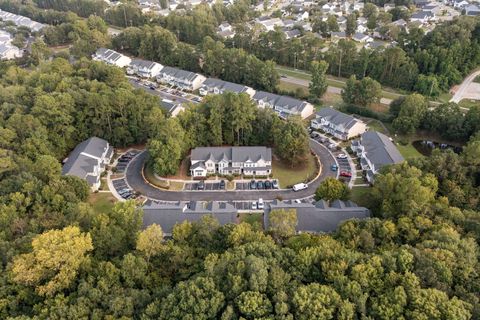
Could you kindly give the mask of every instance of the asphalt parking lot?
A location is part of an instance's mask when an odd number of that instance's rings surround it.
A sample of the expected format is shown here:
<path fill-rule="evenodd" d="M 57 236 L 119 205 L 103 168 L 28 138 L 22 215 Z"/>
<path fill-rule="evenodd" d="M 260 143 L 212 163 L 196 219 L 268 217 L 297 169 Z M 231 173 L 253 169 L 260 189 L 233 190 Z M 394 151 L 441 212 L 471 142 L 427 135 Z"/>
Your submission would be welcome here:
<path fill-rule="evenodd" d="M 255 188 L 251 188 L 251 181 L 249 182 L 237 182 L 236 185 L 236 190 L 260 190 L 258 191 L 265 190 L 271 190 L 276 188 L 271 187 L 268 189 L 265 188 L 265 182 L 268 181 L 271 183 L 275 180 L 254 180 L 255 182 Z M 258 189 L 258 182 L 262 182 L 263 186 L 263 188 Z"/>
<path fill-rule="evenodd" d="M 184 190 L 189 191 L 208 191 L 225 190 L 220 188 L 220 183 L 218 182 L 205 182 L 204 184 L 204 188 L 203 190 L 199 190 L 198 185 L 199 187 L 199 182 L 194 182 L 190 183 L 185 183 L 184 188 Z"/>
<path fill-rule="evenodd" d="M 122 198 L 127 199 L 132 199 L 136 197 L 134 191 L 127 185 L 126 180 L 124 178 L 120 179 L 112 180 L 112 183 L 116 191 Z"/>
<path fill-rule="evenodd" d="M 136 150 L 132 150 L 128 152 L 119 157 L 117 161 L 116 170 L 117 173 L 124 173 L 126 168 L 128 164 L 134 156 L 138 154 L 141 151 Z"/>
<path fill-rule="evenodd" d="M 319 134 L 315 132 L 312 132 L 311 137 L 315 140 L 327 147 L 332 153 L 335 157 L 338 164 L 338 170 L 336 171 L 340 172 L 345 171 L 352 172 L 352 169 L 347 159 L 339 159 L 337 156 L 343 153 L 345 153 L 338 148 L 338 147 L 333 148 L 329 148 L 330 144 L 335 143 L 333 140 L 327 137 L 324 137 Z M 347 180 L 347 181 L 351 180 L 351 177 L 342 177 L 342 179 Z M 356 169 L 354 168 L 353 168 L 354 171 Z"/>

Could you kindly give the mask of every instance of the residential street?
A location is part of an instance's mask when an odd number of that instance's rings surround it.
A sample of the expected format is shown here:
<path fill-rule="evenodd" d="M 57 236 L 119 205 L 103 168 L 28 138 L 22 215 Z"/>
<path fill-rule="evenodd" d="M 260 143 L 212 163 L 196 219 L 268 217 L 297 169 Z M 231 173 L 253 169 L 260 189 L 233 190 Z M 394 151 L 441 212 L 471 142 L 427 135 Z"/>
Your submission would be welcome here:
<path fill-rule="evenodd" d="M 480 100 L 480 84 L 472 82 L 476 77 L 480 75 L 480 70 L 477 70 L 465 78 L 463 82 L 459 85 L 457 90 L 453 97 L 451 98 L 450 102 L 459 103 L 463 99 L 469 99 Z"/>
<path fill-rule="evenodd" d="M 168 191 L 159 189 L 148 184 L 143 178 L 141 172 L 142 167 L 148 153 L 143 152 L 131 161 L 128 166 L 126 172 L 126 180 L 129 186 L 134 190 L 151 199 L 167 201 L 188 201 L 192 200 L 201 201 L 222 201 L 245 200 L 257 200 L 262 197 L 265 200 L 273 200 L 281 196 L 284 200 L 291 199 L 299 199 L 311 196 L 322 181 L 328 177 L 335 177 L 337 173 L 330 171 L 330 166 L 336 163 L 334 158 L 326 147 L 313 140 L 310 140 L 310 147 L 319 157 L 323 167 L 322 171 L 318 178 L 310 183 L 308 189 L 303 190 L 296 192 L 292 190 L 273 190 L 251 191 Z"/>

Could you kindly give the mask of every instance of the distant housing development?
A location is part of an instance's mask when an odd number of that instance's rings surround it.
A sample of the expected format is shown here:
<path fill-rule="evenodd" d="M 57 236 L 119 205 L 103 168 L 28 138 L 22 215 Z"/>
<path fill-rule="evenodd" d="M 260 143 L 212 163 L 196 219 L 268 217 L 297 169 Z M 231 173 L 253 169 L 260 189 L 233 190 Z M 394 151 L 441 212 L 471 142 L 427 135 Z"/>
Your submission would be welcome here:
<path fill-rule="evenodd" d="M 100 176 L 105 170 L 106 165 L 110 163 L 113 155 L 113 149 L 106 140 L 101 139 L 97 137 L 92 137 L 77 145 L 75 149 L 70 153 L 67 159 L 65 159 L 62 171 L 62 175 L 71 175 L 76 176 L 87 181 L 93 192 L 100 187 Z"/>
<path fill-rule="evenodd" d="M 239 174 L 263 176 L 269 175 L 272 171 L 271 160 L 272 162 L 272 153 L 270 148 L 257 146 L 259 147 L 201 147 L 193 149 L 191 153 L 191 165 L 190 169 L 192 177 L 204 177 L 210 174 L 218 174 L 222 175 L 233 174 Z"/>
<path fill-rule="evenodd" d="M 374 176 L 383 166 L 399 163 L 404 161 L 404 159 L 396 147 L 390 139 L 390 138 L 383 134 L 375 131 L 367 131 L 361 135 L 360 139 L 352 142 L 351 148 L 360 157 L 362 170 L 365 170 L 367 179 L 371 184 L 374 180 Z"/>
<path fill-rule="evenodd" d="M 30 18 L 19 15 L 5 11 L 0 9 L 0 20 L 13 22 L 16 26 L 21 26 L 29 28 L 31 31 L 36 32 L 40 31 L 45 25 L 35 21 L 31 20 Z"/>
<path fill-rule="evenodd" d="M 346 220 L 353 219 L 362 219 L 369 218 L 370 214 L 370 210 L 364 207 L 359 207 L 354 203 L 350 201 L 346 201 L 336 200 L 329 203 L 323 200 L 318 201 L 313 204 L 309 203 L 298 203 L 291 201 L 282 201 L 274 200 L 269 206 L 270 210 L 266 210 L 264 217 L 265 230 L 269 228 L 269 215 L 271 210 L 280 209 L 296 209 L 297 221 L 296 231 L 299 233 L 307 232 L 311 233 L 330 232 L 335 231 L 339 224 Z"/>
<path fill-rule="evenodd" d="M 267 92 L 261 91 L 257 91 L 251 87 L 214 78 L 207 78 L 200 74 L 168 66 L 164 66 L 155 62 L 138 59 L 132 59 L 122 54 L 110 49 L 100 48 L 93 54 L 92 59 L 122 68 L 126 67 L 126 72 L 131 75 L 135 74 L 144 78 L 155 78 L 158 83 L 178 88 L 178 89 L 188 91 L 197 91 L 203 96 L 210 94 L 221 94 L 226 92 L 241 93 L 245 93 L 251 97 L 260 108 L 271 108 L 280 116 L 284 118 L 291 116 L 299 116 L 305 119 L 312 115 L 314 111 L 313 105 L 305 101 L 286 96 L 282 96 Z"/>
<path fill-rule="evenodd" d="M 21 50 L 17 47 L 13 45 L 12 44 L 12 36 L 8 32 L 1 30 L 0 31 L 0 60 L 8 60 L 18 58 L 23 56 L 23 51 Z"/>
<path fill-rule="evenodd" d="M 272 109 L 283 118 L 293 115 L 299 115 L 304 119 L 308 117 L 313 114 L 314 109 L 313 105 L 308 102 L 285 96 L 282 96 L 262 91 L 257 91 L 253 97 L 253 100 L 257 103 L 260 108 L 270 108 Z"/>
<path fill-rule="evenodd" d="M 328 107 L 329 108 L 324 108 L 317 112 L 315 119 L 311 121 L 311 127 L 315 129 L 319 129 L 324 131 L 330 134 L 339 139 L 344 140 L 348 140 L 357 136 L 365 132 L 366 130 L 366 124 L 362 121 L 350 115 L 343 113 L 332 108 Z"/>

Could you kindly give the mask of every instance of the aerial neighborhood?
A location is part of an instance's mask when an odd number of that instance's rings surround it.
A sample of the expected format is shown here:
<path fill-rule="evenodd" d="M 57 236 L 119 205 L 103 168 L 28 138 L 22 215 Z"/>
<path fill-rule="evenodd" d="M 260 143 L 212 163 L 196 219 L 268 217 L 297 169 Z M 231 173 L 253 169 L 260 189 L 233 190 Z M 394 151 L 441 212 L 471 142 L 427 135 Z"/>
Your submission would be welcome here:
<path fill-rule="evenodd" d="M 0 271 L 0 319 L 140 319 L 144 320 L 363 319 L 480 320 L 480 0 L 392 0 L 388 1 L 304 0 L 0 0 Z"/>

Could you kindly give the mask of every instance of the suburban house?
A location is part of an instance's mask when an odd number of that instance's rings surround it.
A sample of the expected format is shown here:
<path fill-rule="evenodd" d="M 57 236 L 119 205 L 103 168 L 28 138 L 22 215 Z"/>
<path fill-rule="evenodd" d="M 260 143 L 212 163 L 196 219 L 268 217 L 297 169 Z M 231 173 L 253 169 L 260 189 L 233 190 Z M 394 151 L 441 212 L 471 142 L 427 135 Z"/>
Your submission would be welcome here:
<path fill-rule="evenodd" d="M 185 110 L 185 109 L 181 102 L 169 100 L 170 99 L 164 99 L 160 101 L 160 105 L 162 109 L 166 111 L 166 113 L 172 117 L 176 117 L 179 113 Z"/>
<path fill-rule="evenodd" d="M 362 168 L 366 173 L 367 180 L 372 184 L 374 180 L 374 176 L 382 167 L 403 162 L 405 160 L 392 141 L 385 135 L 376 131 L 367 131 L 361 135 L 359 140 L 353 141 L 351 145 L 352 150 L 360 157 L 360 163 Z"/>
<path fill-rule="evenodd" d="M 223 38 L 233 38 L 235 34 L 235 33 L 232 26 L 227 22 L 223 22 L 217 29 L 217 35 L 221 36 Z"/>
<path fill-rule="evenodd" d="M 315 129 L 319 129 L 334 136 L 335 137 L 342 140 L 348 140 L 362 134 L 366 131 L 366 124 L 362 121 L 350 115 L 343 113 L 332 108 L 328 107 L 329 108 L 324 108 L 317 112 L 315 118 L 311 122 L 311 127 Z"/>
<path fill-rule="evenodd" d="M 199 90 L 200 94 L 203 96 L 210 94 L 221 94 L 225 92 L 230 92 L 239 94 L 242 93 L 246 93 L 251 97 L 255 94 L 255 90 L 250 87 L 242 85 L 213 78 L 207 78 L 203 83 Z"/>
<path fill-rule="evenodd" d="M 130 64 L 127 70 L 128 75 L 129 74 L 136 74 L 141 77 L 148 78 L 153 78 L 157 76 L 160 72 L 163 67 L 162 65 L 156 62 L 149 61 L 138 59 L 133 59 Z"/>
<path fill-rule="evenodd" d="M 283 32 L 285 36 L 286 39 L 289 40 L 291 39 L 300 37 L 302 35 L 300 31 L 301 30 L 295 29 L 288 30 L 284 29 Z"/>
<path fill-rule="evenodd" d="M 92 137 L 77 145 L 75 148 L 63 162 L 62 175 L 71 175 L 76 176 L 87 181 L 93 192 L 100 187 L 100 179 L 101 175 L 105 170 L 106 165 L 109 164 L 113 155 L 113 147 L 105 140 L 96 137 Z"/>
<path fill-rule="evenodd" d="M 13 22 L 16 26 L 23 26 L 28 28 L 33 32 L 37 32 L 46 26 L 44 24 L 31 20 L 30 18 L 19 15 L 5 11 L 0 9 L 0 20 Z"/>
<path fill-rule="evenodd" d="M 345 32 L 341 31 L 337 32 L 330 32 L 331 40 L 333 41 L 342 39 L 346 39 L 347 37 Z"/>
<path fill-rule="evenodd" d="M 206 79 L 204 76 L 193 72 L 187 71 L 172 67 L 164 66 L 157 76 L 157 81 L 161 83 L 169 84 L 169 85 L 177 87 L 181 89 L 189 91 L 193 91 L 199 89 L 202 84 Z"/>
<path fill-rule="evenodd" d="M 274 27 L 283 27 L 283 23 L 281 19 L 279 18 L 259 17 L 261 18 L 257 18 L 256 21 L 257 25 L 261 26 L 265 31 L 272 31 L 276 28 Z"/>
<path fill-rule="evenodd" d="M 292 115 L 296 115 L 300 116 L 304 119 L 308 117 L 313 114 L 314 107 L 310 103 L 286 96 L 282 96 L 262 91 L 257 91 L 252 98 L 257 104 L 261 108 L 270 108 L 274 110 L 281 117 L 285 118 Z"/>
<path fill-rule="evenodd" d="M 356 32 L 352 37 L 352 40 L 363 43 L 372 42 L 373 40 L 373 38 L 368 35 L 361 33 Z"/>
<path fill-rule="evenodd" d="M 102 61 L 108 64 L 116 66 L 122 68 L 128 66 L 131 62 L 131 58 L 128 57 L 113 50 L 104 48 L 99 48 L 92 57 L 92 59 L 98 61 Z"/>
<path fill-rule="evenodd" d="M 370 210 L 364 207 L 358 207 L 355 203 L 348 201 L 334 200 L 329 204 L 323 200 L 319 200 L 313 204 L 309 203 L 297 203 L 293 201 L 283 201 L 275 200 L 265 207 L 264 221 L 265 229 L 268 230 L 269 226 L 269 215 L 272 210 L 283 209 L 295 209 L 297 217 L 296 233 L 326 233 L 335 231 L 340 224 L 347 220 L 354 219 L 365 219 L 370 217 Z"/>
<path fill-rule="evenodd" d="M 465 7 L 465 14 L 468 16 L 480 16 L 480 7 L 472 4 Z"/>
<path fill-rule="evenodd" d="M 192 150 L 191 155 L 191 163 L 190 172 L 193 177 L 205 177 L 210 174 L 218 174 L 222 175 L 239 174 L 262 176 L 269 176 L 272 172 L 272 153 L 271 148 L 260 146 L 249 146 L 245 147 L 198 147 Z"/>
<path fill-rule="evenodd" d="M 410 18 L 411 22 L 419 22 L 423 24 L 428 22 L 431 21 L 435 20 L 435 15 L 433 12 L 427 11 L 420 11 L 413 14 L 412 14 Z"/>
<path fill-rule="evenodd" d="M 18 58 L 23 56 L 23 51 L 17 47 L 13 45 L 12 44 L 12 36 L 8 32 L 1 30 L 0 31 L 0 60 L 8 60 Z"/>
<path fill-rule="evenodd" d="M 232 204 L 221 202 L 198 202 L 194 201 L 186 202 L 179 202 L 168 204 L 161 204 L 156 202 L 148 201 L 143 207 L 143 228 L 146 228 L 151 225 L 154 224 L 160 225 L 165 236 L 171 236 L 175 225 L 185 221 L 194 222 L 200 221 L 203 217 L 210 216 L 218 220 L 221 225 L 232 223 L 236 223 L 237 219 L 237 210 Z"/>

